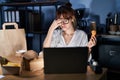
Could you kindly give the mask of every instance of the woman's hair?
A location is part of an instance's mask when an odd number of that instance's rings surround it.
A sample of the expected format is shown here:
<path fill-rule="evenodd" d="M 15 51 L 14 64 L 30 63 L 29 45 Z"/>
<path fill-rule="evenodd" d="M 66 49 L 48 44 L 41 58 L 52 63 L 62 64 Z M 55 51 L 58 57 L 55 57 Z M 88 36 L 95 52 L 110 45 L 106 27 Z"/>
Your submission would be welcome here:
<path fill-rule="evenodd" d="M 72 19 L 73 28 L 76 29 L 76 22 L 75 13 L 73 9 L 71 8 L 72 6 L 73 5 L 69 2 L 61 6 L 57 9 L 56 17 L 58 20 L 61 16 L 61 15 L 66 19 Z"/>

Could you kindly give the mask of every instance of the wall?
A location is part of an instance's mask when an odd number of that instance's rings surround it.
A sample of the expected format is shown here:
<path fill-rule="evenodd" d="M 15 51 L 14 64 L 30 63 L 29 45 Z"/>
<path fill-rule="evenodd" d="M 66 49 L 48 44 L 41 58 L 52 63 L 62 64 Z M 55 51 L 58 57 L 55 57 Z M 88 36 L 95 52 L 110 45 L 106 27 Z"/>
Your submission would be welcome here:
<path fill-rule="evenodd" d="M 105 24 L 105 20 L 108 13 L 115 10 L 116 6 L 115 7 L 116 3 L 115 5 L 115 0 L 79 0 L 73 1 L 75 0 L 71 0 L 69 1 L 73 4 L 73 8 L 75 9 L 80 8 L 84 8 L 82 7 L 86 8 L 88 13 L 89 13 L 88 17 L 92 16 L 93 15 L 98 15 L 100 18 L 100 22 L 101 24 Z"/>
<path fill-rule="evenodd" d="M 116 11 L 120 12 L 120 0 L 116 0 Z"/>

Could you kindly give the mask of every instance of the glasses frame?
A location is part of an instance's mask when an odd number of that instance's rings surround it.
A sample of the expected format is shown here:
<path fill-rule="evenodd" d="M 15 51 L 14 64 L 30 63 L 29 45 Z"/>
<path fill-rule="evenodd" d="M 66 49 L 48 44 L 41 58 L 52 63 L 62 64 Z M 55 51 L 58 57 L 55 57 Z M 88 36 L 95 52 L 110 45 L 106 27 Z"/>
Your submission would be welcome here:
<path fill-rule="evenodd" d="M 67 18 L 63 19 L 65 18 L 59 20 L 61 20 L 61 23 L 66 24 L 70 23 L 69 22 L 69 19 Z"/>

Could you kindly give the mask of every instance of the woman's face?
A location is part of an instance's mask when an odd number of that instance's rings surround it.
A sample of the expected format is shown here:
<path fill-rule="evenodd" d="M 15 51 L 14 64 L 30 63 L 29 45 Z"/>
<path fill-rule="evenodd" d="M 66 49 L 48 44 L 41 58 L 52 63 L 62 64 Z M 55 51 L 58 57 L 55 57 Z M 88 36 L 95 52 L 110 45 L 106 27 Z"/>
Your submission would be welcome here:
<path fill-rule="evenodd" d="M 60 26 L 63 31 L 64 31 L 68 30 L 73 29 L 72 20 L 67 18 L 68 19 L 64 18 L 61 14 L 60 21 L 61 19 L 61 26 Z"/>

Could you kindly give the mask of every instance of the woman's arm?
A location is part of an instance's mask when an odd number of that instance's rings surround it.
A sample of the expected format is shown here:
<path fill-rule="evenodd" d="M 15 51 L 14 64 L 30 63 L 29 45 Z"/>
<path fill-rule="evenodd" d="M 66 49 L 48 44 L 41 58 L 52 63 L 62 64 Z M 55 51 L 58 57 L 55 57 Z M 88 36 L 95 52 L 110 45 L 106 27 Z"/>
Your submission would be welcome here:
<path fill-rule="evenodd" d="M 50 45 L 52 38 L 53 32 L 54 30 L 50 28 L 48 31 L 47 35 L 43 43 L 43 47 L 50 47 Z"/>
<path fill-rule="evenodd" d="M 62 21 L 58 20 L 54 20 L 49 29 L 46 37 L 43 43 L 43 47 L 50 47 L 53 34 L 54 30 L 61 25 L 60 22 Z"/>

